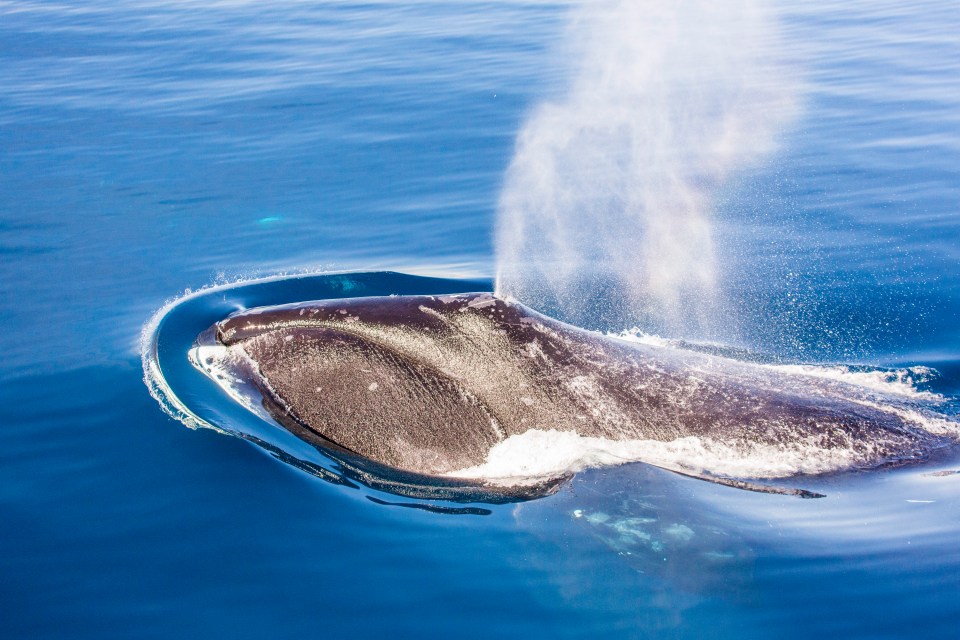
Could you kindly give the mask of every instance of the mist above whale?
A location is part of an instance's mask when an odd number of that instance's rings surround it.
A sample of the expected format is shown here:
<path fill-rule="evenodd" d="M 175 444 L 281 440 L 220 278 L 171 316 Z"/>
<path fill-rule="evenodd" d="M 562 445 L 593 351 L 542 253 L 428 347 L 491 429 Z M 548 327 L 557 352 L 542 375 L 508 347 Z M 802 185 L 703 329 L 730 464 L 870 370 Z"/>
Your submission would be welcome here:
<path fill-rule="evenodd" d="M 430 477 L 460 477 L 484 484 L 510 485 L 602 464 L 639 460 L 697 475 L 755 478 L 867 468 L 919 459 L 957 439 L 958 425 L 926 400 L 782 367 L 772 367 L 669 346 L 631 343 L 567 325 L 534 312 L 521 304 L 483 293 L 445 296 L 402 296 L 320 301 L 243 311 L 215 324 L 192 355 L 194 363 L 226 388 L 241 382 L 258 390 L 262 404 L 277 421 L 305 440 L 393 470 Z M 579 449 L 559 466 L 537 466 L 557 443 Z"/>
<path fill-rule="evenodd" d="M 756 308 L 740 308 L 729 294 L 737 282 L 737 256 L 745 251 L 730 228 L 724 231 L 714 221 L 724 200 L 738 202 L 737 187 L 772 156 L 802 106 L 800 71 L 783 56 L 778 7 L 755 0 L 658 2 L 646 0 L 601 0 L 573 3 L 556 92 L 532 105 L 517 135 L 498 201 L 495 234 L 497 292 L 582 327 L 602 323 L 623 327 L 640 326 L 649 332 L 676 337 L 737 341 L 742 337 L 739 325 L 755 322 Z"/>

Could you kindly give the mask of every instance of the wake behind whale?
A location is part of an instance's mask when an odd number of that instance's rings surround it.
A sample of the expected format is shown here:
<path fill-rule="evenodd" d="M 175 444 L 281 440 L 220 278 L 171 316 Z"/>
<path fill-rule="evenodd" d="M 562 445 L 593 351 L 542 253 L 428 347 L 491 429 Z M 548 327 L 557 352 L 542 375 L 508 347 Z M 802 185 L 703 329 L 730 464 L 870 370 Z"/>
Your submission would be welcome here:
<path fill-rule="evenodd" d="M 356 468 L 375 475 L 406 474 L 428 484 L 433 480 L 464 486 L 531 487 L 546 491 L 566 475 L 583 468 L 637 460 L 713 480 L 776 478 L 882 466 L 922 459 L 957 440 L 960 424 L 936 411 L 937 396 L 861 384 L 823 374 L 823 370 L 768 366 L 665 345 L 630 342 L 573 327 L 537 313 L 516 302 L 483 293 L 445 296 L 401 296 L 327 300 L 243 311 L 221 321 L 201 335 L 191 361 L 235 397 L 252 397 L 288 430 Z"/>

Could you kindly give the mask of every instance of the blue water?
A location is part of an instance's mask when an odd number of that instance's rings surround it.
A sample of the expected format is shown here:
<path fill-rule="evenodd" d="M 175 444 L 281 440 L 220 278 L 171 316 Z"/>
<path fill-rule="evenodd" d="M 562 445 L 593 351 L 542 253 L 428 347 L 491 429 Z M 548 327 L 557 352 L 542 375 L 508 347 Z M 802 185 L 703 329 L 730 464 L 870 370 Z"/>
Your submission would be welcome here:
<path fill-rule="evenodd" d="M 495 261 L 491 237 L 500 187 L 518 131 L 533 106 L 562 91 L 568 2 L 140 2 L 0 2 L 0 530 L 0 637 L 269 637 L 320 636 L 630 638 L 956 637 L 960 608 L 960 475 L 929 475 L 960 468 L 953 452 L 921 467 L 806 480 L 828 496 L 818 501 L 743 492 L 636 465 L 584 472 L 550 498 L 456 514 L 376 504 L 409 500 L 355 483 L 334 483 L 277 459 L 277 452 L 208 430 L 190 430 L 164 413 L 143 384 L 139 342 L 142 328 L 159 308 L 185 290 L 288 272 L 359 271 L 372 275 L 301 278 L 266 292 L 244 287 L 201 297 L 186 319 L 207 327 L 227 306 L 279 302 L 285 297 L 472 290 L 490 287 Z M 803 75 L 801 107 L 773 155 L 729 183 L 713 212 L 738 346 L 791 360 L 934 366 L 941 374 L 931 385 L 956 410 L 960 387 L 960 14 L 951 1 L 781 4 L 783 54 Z M 386 275 L 384 269 L 437 278 Z M 195 404 L 211 400 L 196 388 Z"/>

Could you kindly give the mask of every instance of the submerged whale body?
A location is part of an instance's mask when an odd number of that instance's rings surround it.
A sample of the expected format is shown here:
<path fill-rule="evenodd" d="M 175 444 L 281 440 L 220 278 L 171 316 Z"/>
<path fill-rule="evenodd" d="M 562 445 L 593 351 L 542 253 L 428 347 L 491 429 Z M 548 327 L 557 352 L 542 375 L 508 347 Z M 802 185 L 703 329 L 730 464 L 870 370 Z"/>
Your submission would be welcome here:
<path fill-rule="evenodd" d="M 258 390 L 262 404 L 280 424 L 304 439 L 369 472 L 389 470 L 421 477 L 446 478 L 448 482 L 505 486 L 523 483 L 522 476 L 552 474 L 535 470 L 541 442 L 585 442 L 607 454 L 597 459 L 644 460 L 686 473 L 712 477 L 772 477 L 870 467 L 922 458 L 934 449 L 956 441 L 956 423 L 911 400 L 898 399 L 865 387 L 705 353 L 652 344 L 632 343 L 570 326 L 488 293 L 445 296 L 401 296 L 322 301 L 243 311 L 221 321 L 202 336 L 194 363 L 224 385 L 236 379 Z M 493 465 L 494 453 L 526 441 L 522 460 L 511 470 Z"/>

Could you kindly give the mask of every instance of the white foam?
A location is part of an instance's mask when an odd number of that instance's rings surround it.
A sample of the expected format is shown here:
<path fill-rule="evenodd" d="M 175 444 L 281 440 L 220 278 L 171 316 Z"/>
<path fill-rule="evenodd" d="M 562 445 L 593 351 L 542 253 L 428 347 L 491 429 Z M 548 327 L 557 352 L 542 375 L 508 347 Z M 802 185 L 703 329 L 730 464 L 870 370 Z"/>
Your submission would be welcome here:
<path fill-rule="evenodd" d="M 863 398 L 850 398 L 857 403 L 881 411 L 898 416 L 907 424 L 912 424 L 930 434 L 941 436 L 960 437 L 960 423 L 935 413 L 921 411 L 914 407 L 898 405 L 887 402 L 880 402 Z"/>
<path fill-rule="evenodd" d="M 935 376 L 935 371 L 928 367 L 918 366 L 893 370 L 885 369 L 855 370 L 845 366 L 791 365 L 760 365 L 766 368 L 790 375 L 799 375 L 840 382 L 882 393 L 908 397 L 926 401 L 941 401 L 944 397 L 935 393 L 919 389 L 917 385 Z"/>
<path fill-rule="evenodd" d="M 875 368 L 854 368 L 844 365 L 786 364 L 755 364 L 759 368 L 783 374 L 836 382 L 887 395 L 899 396 L 927 402 L 940 402 L 944 400 L 942 395 L 919 388 L 920 385 L 936 377 L 936 370 L 925 366 L 916 366 L 893 369 Z M 616 333 L 608 332 L 606 336 L 632 343 L 665 348 L 679 349 L 690 348 L 682 342 L 647 333 L 637 328 L 633 328 Z M 723 345 L 707 342 L 697 342 L 692 344 L 723 349 Z"/>
<path fill-rule="evenodd" d="M 188 359 L 193 366 L 205 374 L 212 380 L 237 403 L 265 420 L 269 420 L 269 416 L 263 409 L 261 403 L 257 401 L 258 394 L 251 393 L 248 389 L 249 385 L 246 380 L 235 373 L 237 358 L 248 358 L 242 350 L 234 350 L 222 345 L 206 345 L 193 348 L 188 353 Z"/>
<path fill-rule="evenodd" d="M 688 436 L 667 442 L 652 440 L 635 440 L 617 441 L 594 437 L 584 437 L 574 432 L 532 429 L 522 434 L 509 437 L 492 448 L 483 464 L 449 473 L 450 477 L 477 479 L 500 485 L 513 486 L 536 483 L 544 479 L 575 473 L 588 468 L 611 466 L 638 461 L 669 469 L 697 474 L 708 470 L 711 474 L 747 478 L 776 478 L 800 474 L 817 474 L 849 468 L 859 454 L 852 449 L 840 448 L 824 449 L 812 441 L 801 440 L 780 446 L 751 443 L 721 443 L 705 437 Z"/>
<path fill-rule="evenodd" d="M 639 344 L 662 347 L 672 347 L 676 346 L 676 342 L 666 338 L 657 335 L 644 332 L 638 328 L 632 328 L 618 333 L 608 332 L 606 335 L 610 337 Z"/>

